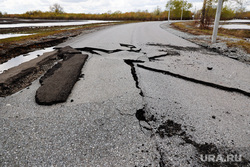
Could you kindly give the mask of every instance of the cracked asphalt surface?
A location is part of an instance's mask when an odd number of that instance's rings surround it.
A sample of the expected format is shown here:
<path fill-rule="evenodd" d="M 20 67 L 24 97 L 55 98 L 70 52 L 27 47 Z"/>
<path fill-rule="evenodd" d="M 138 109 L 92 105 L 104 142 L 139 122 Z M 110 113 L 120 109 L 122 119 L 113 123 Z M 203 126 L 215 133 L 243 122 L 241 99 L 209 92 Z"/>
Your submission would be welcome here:
<path fill-rule="evenodd" d="M 40 85 L 38 80 L 34 81 L 31 86 L 10 96 L 0 99 L 0 166 L 153 166 L 245 166 L 249 166 L 250 154 L 250 98 L 248 94 L 250 90 L 250 66 L 207 50 L 174 35 L 159 26 L 164 22 L 147 22 L 115 26 L 89 34 L 76 37 L 60 45 L 61 47 L 69 45 L 74 48 L 84 48 L 81 53 L 90 55 L 82 70 L 83 77 L 76 83 L 67 101 L 63 103 L 50 106 L 41 106 L 35 103 L 35 94 Z M 243 157 L 241 162 L 202 162 L 200 156 L 206 154 L 239 154 Z"/>

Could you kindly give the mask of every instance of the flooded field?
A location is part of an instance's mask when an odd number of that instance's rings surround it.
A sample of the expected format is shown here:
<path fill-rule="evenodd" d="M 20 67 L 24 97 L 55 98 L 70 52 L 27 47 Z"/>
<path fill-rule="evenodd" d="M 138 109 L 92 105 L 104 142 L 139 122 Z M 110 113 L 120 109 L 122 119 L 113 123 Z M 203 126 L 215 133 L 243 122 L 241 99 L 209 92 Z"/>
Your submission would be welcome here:
<path fill-rule="evenodd" d="M 219 26 L 220 28 L 229 29 L 239 29 L 246 30 L 250 30 L 250 20 L 240 20 L 236 19 L 234 20 L 220 21 L 220 26 Z"/>
<path fill-rule="evenodd" d="M 10 22 L 0 22 L 0 29 L 3 28 L 9 28 L 26 27 L 44 27 L 59 26 L 63 26 L 80 25 L 91 24 L 98 23 L 102 23 L 113 22 L 115 21 L 111 21 L 95 20 L 83 20 L 79 21 L 62 21 L 46 22 L 47 21 L 41 22 L 42 21 L 38 22 L 39 21 L 33 22 L 14 22 L 16 23 Z"/>
<path fill-rule="evenodd" d="M 226 25 L 222 25 L 218 26 L 221 28 L 228 29 L 239 29 L 250 30 L 250 25 L 244 24 L 224 24 Z"/>
<path fill-rule="evenodd" d="M 20 19 L 4 18 L 0 18 L 0 38 L 3 42 L 0 43 L 0 56 L 1 60 L 0 67 L 0 74 L 9 69 L 31 60 L 41 55 L 45 52 L 53 51 L 53 47 L 70 37 L 73 37 L 80 34 L 83 30 L 84 32 L 92 31 L 96 28 L 112 24 L 117 21 L 90 20 L 56 20 L 34 19 Z M 30 39 L 27 37 L 24 38 L 29 40 L 23 40 L 22 36 L 28 36 L 33 35 Z M 41 50 L 34 51 L 34 49 L 39 49 Z M 12 38 L 14 39 L 10 39 L 10 43 L 8 38 Z M 86 30 L 85 27 L 89 27 Z M 16 37 L 22 37 L 20 38 L 15 38 Z M 90 24 L 94 24 L 90 26 Z"/>
<path fill-rule="evenodd" d="M 14 37 L 26 36 L 33 35 L 31 34 L 13 34 L 9 33 L 11 34 L 0 34 L 0 39 L 4 39 Z"/>
<path fill-rule="evenodd" d="M 52 51 L 54 50 L 53 47 L 48 47 L 50 48 L 44 48 L 46 49 L 38 50 L 33 52 L 27 53 L 29 54 L 24 54 L 11 59 L 8 61 L 2 64 L 0 64 L 0 74 L 4 72 L 4 71 L 16 66 L 17 66 L 23 63 L 31 60 L 37 57 L 42 55 L 43 53 Z"/>

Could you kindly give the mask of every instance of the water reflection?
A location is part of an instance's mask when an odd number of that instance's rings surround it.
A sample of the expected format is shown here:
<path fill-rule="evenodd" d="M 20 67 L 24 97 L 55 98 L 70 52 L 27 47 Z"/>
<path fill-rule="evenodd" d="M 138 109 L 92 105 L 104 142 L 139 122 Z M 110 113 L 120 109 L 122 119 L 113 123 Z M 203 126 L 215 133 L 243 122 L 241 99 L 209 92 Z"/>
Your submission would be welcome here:
<path fill-rule="evenodd" d="M 0 73 L 3 73 L 5 69 L 6 70 L 7 70 L 11 68 L 19 65 L 23 63 L 31 60 L 35 58 L 39 55 L 41 55 L 46 52 L 49 52 L 54 50 L 53 47 L 48 47 L 50 48 L 46 48 L 42 50 L 38 50 L 33 52 L 28 53 L 28 54 L 18 56 L 14 58 L 13 58 L 6 62 L 2 64 L 0 64 Z"/>
<path fill-rule="evenodd" d="M 250 30 L 250 25 L 244 24 L 227 24 L 223 25 L 218 26 L 225 29 L 241 29 Z"/>
<path fill-rule="evenodd" d="M 24 36 L 33 35 L 31 34 L 0 34 L 0 39 L 10 38 L 13 37 L 17 37 Z"/>
<path fill-rule="evenodd" d="M 43 23 L 26 23 L 10 24 L 0 24 L 0 28 L 7 28 L 24 27 L 41 27 L 58 26 L 64 26 L 77 25 L 81 25 L 97 23 L 102 23 L 113 22 L 115 21 L 110 21 L 94 20 L 84 20 L 86 21 L 70 22 L 72 21 L 68 22 L 59 22 Z"/>

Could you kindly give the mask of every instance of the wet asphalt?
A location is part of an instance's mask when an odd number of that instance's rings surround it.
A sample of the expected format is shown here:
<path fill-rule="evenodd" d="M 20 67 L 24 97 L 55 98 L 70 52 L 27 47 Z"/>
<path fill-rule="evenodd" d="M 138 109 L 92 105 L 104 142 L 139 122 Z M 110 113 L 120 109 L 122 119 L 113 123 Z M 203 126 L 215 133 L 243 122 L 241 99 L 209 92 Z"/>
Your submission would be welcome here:
<path fill-rule="evenodd" d="M 81 50 L 83 54 L 88 54 L 88 59 L 81 71 L 82 76 L 74 86 L 66 102 L 49 106 L 38 105 L 35 100 L 36 91 L 40 87 L 39 80 L 34 81 L 31 86 L 10 96 L 0 99 L 0 166 L 157 166 L 161 167 L 166 166 L 249 166 L 250 134 L 250 66 L 248 65 L 210 51 L 176 36 L 159 27 L 166 22 L 146 22 L 116 26 L 85 35 L 81 35 L 65 42 L 59 47 L 68 46 Z M 219 155 L 242 155 L 243 159 L 239 162 L 203 162 L 200 157 L 207 154 Z"/>

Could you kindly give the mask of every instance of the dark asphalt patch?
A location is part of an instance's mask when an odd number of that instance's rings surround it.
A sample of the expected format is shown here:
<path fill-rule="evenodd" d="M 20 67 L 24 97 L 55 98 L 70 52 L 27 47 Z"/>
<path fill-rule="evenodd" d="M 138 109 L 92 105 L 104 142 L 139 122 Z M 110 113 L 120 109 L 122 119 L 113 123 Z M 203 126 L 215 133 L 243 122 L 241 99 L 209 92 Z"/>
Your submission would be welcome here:
<path fill-rule="evenodd" d="M 169 137 L 171 137 L 175 135 L 179 135 L 181 130 L 182 130 L 181 127 L 181 125 L 176 123 L 171 120 L 167 120 L 164 124 L 159 126 L 157 133 L 159 133 L 160 137 L 164 138 L 165 134 L 166 135 Z"/>
<path fill-rule="evenodd" d="M 221 155 L 240 155 L 236 152 L 231 149 L 227 148 L 218 148 L 215 144 L 211 143 L 205 143 L 207 142 L 201 144 L 191 139 L 193 137 L 189 135 L 182 129 L 182 125 L 177 123 L 172 120 L 167 120 L 167 121 L 160 125 L 157 130 L 156 133 L 157 134 L 162 138 L 169 137 L 178 136 L 187 144 L 191 144 L 197 151 L 197 155 L 198 159 L 200 159 L 200 155 L 216 155 L 214 156 Z M 230 166 L 235 167 L 244 166 L 250 162 L 242 156 L 242 161 L 240 162 L 204 162 L 200 160 L 199 162 L 200 163 L 207 166 L 220 167 L 232 167 Z M 165 163 L 164 159 L 166 155 L 165 154 L 161 154 L 161 161 L 164 165 Z M 160 149 L 159 147 L 158 150 L 160 153 L 164 153 Z"/>
<path fill-rule="evenodd" d="M 40 79 L 39 81 L 42 86 L 44 81 L 44 80 L 48 78 L 54 74 L 54 72 L 60 68 L 61 68 L 62 64 L 63 63 L 57 63 L 57 64 L 52 67 L 54 68 L 49 69 Z"/>
<path fill-rule="evenodd" d="M 79 78 L 81 74 L 81 70 L 88 57 L 88 55 L 84 54 L 73 54 L 70 56 L 68 55 L 67 59 L 61 62 L 60 62 L 56 65 L 50 70 L 48 71 L 40 82 L 42 83 L 41 87 L 37 90 L 35 99 L 38 104 L 43 105 L 51 105 L 53 104 L 65 102 L 70 94 L 73 87 Z"/>
<path fill-rule="evenodd" d="M 58 50 L 58 57 L 63 59 L 67 58 L 65 56 L 68 54 L 81 54 L 81 51 L 79 51 L 69 46 L 65 46 L 67 47 L 59 48 L 53 48 Z"/>

